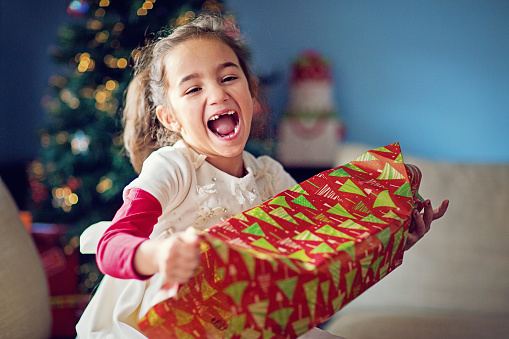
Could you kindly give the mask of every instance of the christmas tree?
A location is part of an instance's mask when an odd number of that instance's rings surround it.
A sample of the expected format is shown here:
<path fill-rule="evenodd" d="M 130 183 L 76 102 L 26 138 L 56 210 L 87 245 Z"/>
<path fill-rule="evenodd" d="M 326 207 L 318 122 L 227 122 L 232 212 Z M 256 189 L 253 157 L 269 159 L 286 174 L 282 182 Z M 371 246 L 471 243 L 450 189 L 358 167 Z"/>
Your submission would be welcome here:
<path fill-rule="evenodd" d="M 59 29 L 58 41 L 52 53 L 55 62 L 62 67 L 60 73 L 49 78 L 48 95 L 42 100 L 50 119 L 50 124 L 40 132 L 42 149 L 39 159 L 33 162 L 29 170 L 31 193 L 30 199 L 34 222 L 63 223 L 69 225 L 71 234 L 78 235 L 89 225 L 102 220 L 110 220 L 122 202 L 122 190 L 136 175 L 123 149 L 121 118 L 119 111 L 121 107 L 125 90 L 132 76 L 131 59 L 133 51 L 162 28 L 168 26 L 178 26 L 191 20 L 202 11 L 215 13 L 223 11 L 223 5 L 217 0 L 128 0 L 73 0 L 68 5 L 69 21 Z"/>

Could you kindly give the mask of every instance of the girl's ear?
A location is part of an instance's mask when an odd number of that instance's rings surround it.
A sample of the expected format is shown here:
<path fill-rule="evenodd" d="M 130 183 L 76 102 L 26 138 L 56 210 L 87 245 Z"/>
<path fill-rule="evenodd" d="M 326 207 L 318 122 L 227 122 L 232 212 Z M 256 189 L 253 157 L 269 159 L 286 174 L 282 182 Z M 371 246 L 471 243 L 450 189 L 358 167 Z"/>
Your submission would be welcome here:
<path fill-rule="evenodd" d="M 162 106 L 157 106 L 156 110 L 156 114 L 159 121 L 168 129 L 175 132 L 179 132 L 180 131 L 182 127 L 181 125 L 172 113 L 166 108 Z"/>

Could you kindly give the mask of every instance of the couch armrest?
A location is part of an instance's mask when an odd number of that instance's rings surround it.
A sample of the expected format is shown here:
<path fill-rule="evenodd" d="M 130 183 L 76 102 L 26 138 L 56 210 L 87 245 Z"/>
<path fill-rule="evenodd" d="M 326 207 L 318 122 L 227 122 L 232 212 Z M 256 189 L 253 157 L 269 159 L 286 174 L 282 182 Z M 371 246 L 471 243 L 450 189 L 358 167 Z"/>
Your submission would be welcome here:
<path fill-rule="evenodd" d="M 19 218 L 18 211 L 13 200 L 4 183 L 0 177 L 0 298 L 1 302 L 0 323 L 0 336 L 7 338 L 48 338 L 50 331 L 51 320 L 47 282 L 41 262 L 32 239 Z"/>

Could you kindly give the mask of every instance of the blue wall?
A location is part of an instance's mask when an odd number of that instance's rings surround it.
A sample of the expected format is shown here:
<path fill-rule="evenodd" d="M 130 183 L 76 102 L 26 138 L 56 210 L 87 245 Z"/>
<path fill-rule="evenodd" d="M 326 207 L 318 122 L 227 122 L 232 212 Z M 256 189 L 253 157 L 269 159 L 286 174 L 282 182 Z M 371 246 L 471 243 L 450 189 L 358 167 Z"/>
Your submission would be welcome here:
<path fill-rule="evenodd" d="M 509 6 L 509 1 L 482 1 L 411 1 L 279 0 L 224 0 L 236 16 L 251 45 L 256 68 L 260 73 L 283 72 L 284 80 L 272 88 L 269 98 L 276 115 L 280 115 L 287 99 L 287 83 L 290 63 L 304 47 L 317 49 L 332 61 L 335 74 L 335 102 L 348 126 L 347 140 L 371 144 L 376 146 L 400 141 L 405 152 L 440 160 L 476 162 L 509 162 Z M 2 79 L 0 90 L 0 163 L 31 160 L 37 153 L 38 142 L 37 129 L 45 118 L 40 103 L 49 77 L 56 70 L 47 53 L 49 45 L 55 42 L 57 29 L 65 18 L 66 0 L 44 2 L 20 0 L 12 2 L 0 1 L 0 18 L 1 36 L 0 71 Z"/>
<path fill-rule="evenodd" d="M 228 9 L 236 16 L 242 32 L 246 35 L 253 51 L 255 67 L 260 73 L 283 72 L 284 80 L 272 88 L 269 98 L 276 115 L 280 115 L 286 103 L 289 65 L 303 48 L 317 49 L 332 61 L 335 74 L 335 101 L 348 127 L 347 141 L 358 142 L 379 146 L 399 141 L 406 153 L 436 160 L 467 162 L 509 162 L 509 1 L 392 1 L 353 1 L 325 0 L 316 1 L 272 0 L 227 0 Z"/>
<path fill-rule="evenodd" d="M 41 100 L 45 93 L 49 77 L 57 71 L 57 67 L 52 63 L 49 53 L 50 46 L 56 42 L 58 29 L 67 17 L 65 0 L 51 1 L 38 1 L 28 0 L 6 1 L 0 0 L 0 140 L 0 165 L 26 162 L 34 159 L 37 155 L 40 144 L 38 130 L 46 120 L 44 111 L 41 105 Z"/>

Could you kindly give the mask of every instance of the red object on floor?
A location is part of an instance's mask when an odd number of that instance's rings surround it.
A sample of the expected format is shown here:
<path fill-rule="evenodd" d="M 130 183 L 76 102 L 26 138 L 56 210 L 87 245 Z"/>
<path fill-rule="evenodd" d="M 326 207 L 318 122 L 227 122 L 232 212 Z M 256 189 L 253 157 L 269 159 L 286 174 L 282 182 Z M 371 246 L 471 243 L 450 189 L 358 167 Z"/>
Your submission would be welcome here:
<path fill-rule="evenodd" d="M 51 334 L 52 338 L 69 338 L 76 337 L 75 326 L 88 302 L 89 296 L 80 295 L 78 291 L 79 279 L 80 255 L 78 250 L 70 244 L 66 236 L 68 230 L 66 225 L 58 224 L 33 223 L 32 228 L 32 235 L 40 256 L 42 264 L 46 274 L 49 289 L 53 324 Z"/>

